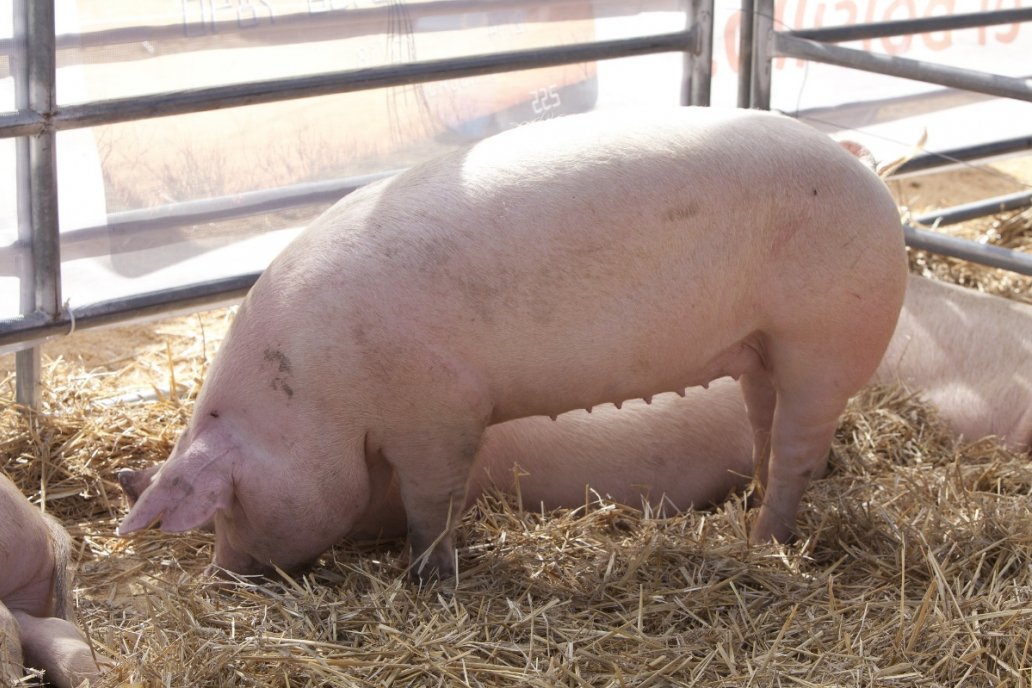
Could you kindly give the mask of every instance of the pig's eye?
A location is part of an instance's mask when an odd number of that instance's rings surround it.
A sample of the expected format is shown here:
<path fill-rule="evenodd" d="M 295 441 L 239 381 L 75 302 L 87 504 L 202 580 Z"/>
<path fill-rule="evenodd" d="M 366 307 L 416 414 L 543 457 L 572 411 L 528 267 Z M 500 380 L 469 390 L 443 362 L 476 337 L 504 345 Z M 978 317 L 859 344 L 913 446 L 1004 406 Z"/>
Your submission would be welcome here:
<path fill-rule="evenodd" d="M 219 416 L 219 412 L 214 410 L 210 412 L 209 415 L 214 418 L 218 418 Z"/>

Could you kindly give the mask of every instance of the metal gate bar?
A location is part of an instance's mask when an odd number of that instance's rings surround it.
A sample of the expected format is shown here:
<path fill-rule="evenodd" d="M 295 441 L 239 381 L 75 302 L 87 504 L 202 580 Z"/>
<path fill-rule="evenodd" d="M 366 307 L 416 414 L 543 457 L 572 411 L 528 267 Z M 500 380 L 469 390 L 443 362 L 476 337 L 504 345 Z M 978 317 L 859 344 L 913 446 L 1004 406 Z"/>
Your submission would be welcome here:
<path fill-rule="evenodd" d="M 87 305 L 67 311 L 54 320 L 40 313 L 29 314 L 17 321 L 18 327 L 14 329 L 0 328 L 0 347 L 9 347 L 30 339 L 37 340 L 60 335 L 67 335 L 73 326 L 77 330 L 116 324 L 129 319 L 163 316 L 194 312 L 205 308 L 226 305 L 243 297 L 258 278 L 260 273 L 248 273 L 242 275 L 180 286 Z"/>
<path fill-rule="evenodd" d="M 315 12 L 294 12 L 276 16 L 272 24 L 280 37 L 286 29 L 311 33 L 315 31 L 337 37 L 353 37 L 379 34 L 397 10 L 397 4 L 381 4 L 377 6 L 319 10 Z M 185 42 L 185 24 L 177 23 L 94 30 L 83 33 L 63 34 L 56 36 L 56 49 L 87 50 L 128 43 L 139 43 L 144 41 Z M 433 2 L 408 3 L 404 9 L 406 20 L 414 23 L 424 19 L 474 12 L 487 13 L 514 11 L 541 6 L 543 0 L 437 0 Z M 242 29 L 239 19 L 206 20 L 205 32 L 189 38 L 219 36 L 220 47 L 231 48 L 240 45 L 252 46 L 256 35 L 262 32 L 263 26 L 249 25 Z M 592 0 L 594 18 L 627 16 L 627 0 Z M 638 0 L 635 4 L 635 11 L 684 11 L 683 0 Z M 586 0 L 548 0 L 547 4 L 554 8 L 566 5 L 583 5 Z M 420 33 L 453 30 L 445 25 L 431 23 L 420 28 Z M 0 54 L 10 54 L 13 50 L 15 41 L 0 38 Z M 162 54 L 173 54 L 182 50 L 181 46 L 163 45 Z M 290 40 L 272 36 L 266 44 L 274 45 Z M 532 15 L 522 18 L 527 21 L 537 21 Z M 233 42 L 244 35 L 247 39 L 238 43 Z"/>
<path fill-rule="evenodd" d="M 918 154 L 904 163 L 890 176 L 897 177 L 919 173 L 938 168 L 1015 153 L 1032 150 L 1032 135 L 1019 137 L 940 151 Z"/>
<path fill-rule="evenodd" d="M 875 23 L 866 23 L 811 29 L 786 31 L 785 34 L 810 40 L 833 43 L 923 33 L 933 31 L 943 31 L 1032 21 L 1032 8 L 1013 9 L 961 14 L 941 15 L 933 17 L 888 21 Z M 934 22 L 934 27 L 930 27 L 929 22 Z"/>
<path fill-rule="evenodd" d="M 1024 191 L 960 205 L 915 216 L 913 220 L 918 224 L 931 227 L 946 226 L 993 214 L 1026 208 L 1032 206 L 1032 191 Z"/>
<path fill-rule="evenodd" d="M 21 262 L 21 308 L 23 312 L 38 313 L 49 319 L 57 318 L 61 308 L 60 249 L 55 131 L 47 122 L 39 132 L 18 146 L 19 222 L 19 239 L 28 241 L 31 248 L 29 259 Z M 54 43 L 55 19 L 53 2 L 34 2 L 30 0 L 20 0 L 14 19 L 23 24 L 15 28 L 16 35 L 26 41 L 24 66 L 16 74 L 16 105 L 40 113 L 53 112 L 55 104 L 56 63 Z M 40 359 L 38 347 L 19 351 L 16 357 L 16 395 L 20 403 L 37 406 L 39 397 Z"/>
<path fill-rule="evenodd" d="M 928 251 L 1018 273 L 1027 276 L 1032 276 L 1032 254 L 1025 253 L 997 246 L 969 241 L 948 235 L 916 228 L 910 225 L 904 224 L 903 229 L 906 242 L 911 247 Z"/>
<path fill-rule="evenodd" d="M 1032 101 L 1032 87 L 1027 80 L 954 68 L 900 57 L 874 54 L 863 51 L 820 43 L 816 40 L 830 42 L 945 30 L 962 27 L 990 26 L 1032 20 L 1032 8 L 973 14 L 937 16 L 872 25 L 866 24 L 850 27 L 836 27 L 804 31 L 782 32 L 773 30 L 774 0 L 756 0 L 753 18 L 754 46 L 751 76 L 750 107 L 770 109 L 771 63 L 775 57 L 793 57 L 875 72 L 1007 97 Z"/>
<path fill-rule="evenodd" d="M 684 31 L 642 37 L 415 62 L 289 78 L 256 81 L 63 106 L 47 117 L 27 122 L 24 115 L 0 115 L 0 138 L 22 135 L 36 135 L 48 126 L 60 131 L 164 116 L 188 114 L 223 108 L 270 103 L 279 101 L 436 81 L 577 63 L 667 52 L 696 52 L 703 41 L 694 26 Z"/>
<path fill-rule="evenodd" d="M 948 66 L 910 58 L 872 53 L 862 50 L 831 45 L 776 31 L 774 35 L 774 53 L 778 56 L 798 58 L 914 80 L 996 96 L 1032 102 L 1032 83 L 1025 79 Z M 769 99 L 769 85 L 766 92 Z"/>

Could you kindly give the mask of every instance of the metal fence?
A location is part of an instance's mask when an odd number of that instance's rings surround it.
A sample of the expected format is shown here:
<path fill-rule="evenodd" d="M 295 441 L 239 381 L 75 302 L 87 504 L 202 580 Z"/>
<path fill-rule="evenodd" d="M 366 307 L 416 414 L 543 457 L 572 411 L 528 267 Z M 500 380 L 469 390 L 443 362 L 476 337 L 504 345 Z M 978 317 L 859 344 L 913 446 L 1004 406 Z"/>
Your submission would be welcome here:
<path fill-rule="evenodd" d="M 56 135 L 58 131 L 134 120 L 471 76 L 667 52 L 684 53 L 681 101 L 687 104 L 709 104 L 713 25 L 713 0 L 640 0 L 637 10 L 683 10 L 686 18 L 684 30 L 640 37 L 396 64 L 60 106 L 55 96 L 56 52 L 64 41 L 93 47 L 123 40 L 128 29 L 100 31 L 71 38 L 55 35 L 54 1 L 14 0 L 14 40 L 0 42 L 0 54 L 8 55 L 15 84 L 16 111 L 0 113 L 0 138 L 16 138 L 19 226 L 18 246 L 28 268 L 22 271 L 21 317 L 0 321 L 0 346 L 32 342 L 80 328 L 107 325 L 135 318 L 188 311 L 241 298 L 257 278 L 256 272 L 67 309 L 62 305 L 61 256 L 91 254 L 113 230 L 127 227 L 140 232 L 159 232 L 185 222 L 206 222 L 336 199 L 383 174 L 308 183 L 109 214 L 106 224 L 59 234 L 56 175 Z M 772 0 L 743 0 L 739 106 L 769 108 L 773 58 L 794 57 L 1032 101 L 1032 86 L 1026 80 L 976 72 L 841 47 L 835 42 L 1032 20 L 1032 8 L 800 31 L 774 31 Z M 909 245 L 1032 275 L 1032 256 L 1001 248 L 964 241 L 908 225 L 903 227 Z M 899 172 L 926 170 L 945 161 L 967 160 L 1032 148 L 1032 131 L 1029 136 L 976 147 L 920 156 L 909 161 Z M 1032 193 L 1024 192 L 914 218 L 918 224 L 940 225 L 1032 203 Z M 440 0 L 411 4 L 409 11 L 422 16 L 442 16 L 472 9 L 479 11 L 534 7 L 532 0 Z M 38 399 L 39 349 L 35 346 L 17 353 L 17 393 L 19 402 L 35 406 Z M 369 30 L 386 7 L 364 9 L 326 12 L 321 30 Z M 618 2 L 593 2 L 595 12 L 618 12 Z"/>
<path fill-rule="evenodd" d="M 247 274 L 68 309 L 62 307 L 61 256 L 63 248 L 79 249 L 114 227 L 130 225 L 142 231 L 178 222 L 240 217 L 274 208 L 311 203 L 313 199 L 338 198 L 371 180 L 370 176 L 299 185 L 109 215 L 106 226 L 87 228 L 62 236 L 59 231 L 56 155 L 56 133 L 63 130 L 254 104 L 465 77 L 666 52 L 684 53 L 681 101 L 686 104 L 709 104 L 713 0 L 643 0 L 637 9 L 678 9 L 686 14 L 684 30 L 647 36 L 389 65 L 77 104 L 58 107 L 55 92 L 57 46 L 68 37 L 56 37 L 54 0 L 14 0 L 14 38 L 0 49 L 8 54 L 16 86 L 16 112 L 0 113 L 0 138 L 17 137 L 19 228 L 18 246 L 28 258 L 22 279 L 20 318 L 0 321 L 0 346 L 36 341 L 74 329 L 105 325 L 139 317 L 187 311 L 243 297 L 258 275 Z M 533 7 L 531 0 L 440 0 L 410 5 L 409 12 L 421 16 L 439 16 L 471 10 L 482 11 Z M 29 406 L 38 403 L 40 371 L 39 348 L 34 346 L 16 353 L 17 401 Z M 389 7 L 372 7 L 362 10 L 335 10 L 323 13 L 326 26 L 370 22 Z M 75 45 L 98 45 L 123 39 L 125 31 L 110 31 L 74 37 Z M 595 2 L 595 13 L 616 7 L 617 3 Z"/>
<path fill-rule="evenodd" d="M 793 31 L 777 31 L 774 26 L 774 0 L 744 0 L 740 53 L 742 61 L 738 93 L 739 107 L 770 108 L 773 60 L 778 57 L 791 57 L 926 82 L 990 95 L 1032 102 L 1032 81 L 889 55 L 876 54 L 834 44 L 846 41 L 1032 21 L 1032 8 L 937 16 L 918 19 Z M 960 239 L 904 223 L 904 235 L 909 246 L 1032 276 L 1032 255 L 1004 248 Z M 1029 135 L 979 146 L 921 155 L 909 161 L 897 170 L 896 174 L 924 171 L 940 166 L 1032 149 L 1032 121 Z M 912 218 L 917 225 L 942 226 L 993 213 L 1032 206 L 1032 192 L 1025 191 Z"/>

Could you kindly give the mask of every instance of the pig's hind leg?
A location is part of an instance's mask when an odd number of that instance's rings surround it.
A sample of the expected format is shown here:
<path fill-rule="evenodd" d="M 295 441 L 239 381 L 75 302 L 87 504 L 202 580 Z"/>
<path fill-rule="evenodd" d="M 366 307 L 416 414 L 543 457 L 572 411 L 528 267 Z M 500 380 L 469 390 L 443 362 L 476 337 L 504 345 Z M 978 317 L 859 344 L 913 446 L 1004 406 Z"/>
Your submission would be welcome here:
<path fill-rule="evenodd" d="M 4 686 L 14 685 L 23 676 L 23 661 L 21 639 L 18 623 L 7 607 L 0 603 L 0 681 Z"/>
<path fill-rule="evenodd" d="M 779 357 L 776 350 L 771 357 L 771 369 L 777 394 L 770 437 L 771 449 L 759 513 L 750 537 L 750 542 L 757 543 L 773 540 L 784 542 L 794 535 L 797 510 L 804 491 L 811 479 L 823 474 L 838 420 L 845 408 L 849 395 L 859 389 L 869 372 L 865 361 L 851 361 L 842 353 L 812 351 L 808 356 L 804 348 L 799 347 Z"/>
<path fill-rule="evenodd" d="M 454 575 L 455 569 L 453 534 L 464 507 L 467 487 L 473 462 L 485 424 L 477 422 L 441 425 L 419 432 L 407 431 L 404 436 L 392 439 L 383 448 L 384 456 L 397 472 L 401 495 L 408 521 L 408 547 L 410 554 L 409 578 L 417 584 L 435 579 L 444 580 Z"/>
<path fill-rule="evenodd" d="M 786 542 L 794 535 L 796 516 L 802 496 L 811 479 L 822 474 L 840 413 L 844 408 L 844 403 L 840 405 L 829 402 L 825 404 L 779 395 L 772 426 L 770 459 L 758 517 L 749 539 L 754 544 L 771 541 Z"/>
<path fill-rule="evenodd" d="M 40 618 L 16 611 L 15 616 L 20 627 L 25 660 L 27 665 L 44 670 L 47 682 L 59 688 L 70 688 L 79 686 L 84 680 L 99 679 L 102 666 L 108 666 L 113 663 L 105 657 L 95 656 L 76 626 L 67 620 L 53 617 Z"/>

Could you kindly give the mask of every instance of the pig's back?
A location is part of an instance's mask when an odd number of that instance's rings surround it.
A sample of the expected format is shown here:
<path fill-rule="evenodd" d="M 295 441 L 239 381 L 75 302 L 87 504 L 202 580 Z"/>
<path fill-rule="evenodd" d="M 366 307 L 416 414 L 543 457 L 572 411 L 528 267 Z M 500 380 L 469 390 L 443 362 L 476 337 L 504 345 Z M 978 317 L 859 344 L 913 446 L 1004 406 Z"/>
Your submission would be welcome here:
<path fill-rule="evenodd" d="M 756 111 L 679 108 L 651 113 L 621 112 L 565 117 L 511 130 L 434 160 L 356 192 L 318 219 L 307 234 L 307 244 L 324 249 L 292 261 L 311 275 L 320 271 L 339 274 L 346 265 L 357 283 L 378 275 L 387 280 L 402 274 L 416 282 L 453 284 L 463 276 L 510 287 L 524 285 L 551 294 L 571 281 L 623 277 L 618 290 L 623 295 L 635 290 L 632 275 L 645 263 L 655 269 L 692 263 L 707 267 L 691 277 L 695 280 L 768 257 L 793 238 L 785 225 L 818 224 L 820 231 L 810 231 L 809 244 L 834 244 L 835 236 L 852 232 L 850 210 L 878 216 L 871 197 L 881 191 L 883 204 L 898 219 L 889 196 L 875 176 L 825 135 L 786 117 Z"/>

